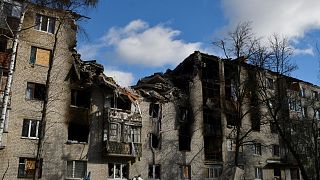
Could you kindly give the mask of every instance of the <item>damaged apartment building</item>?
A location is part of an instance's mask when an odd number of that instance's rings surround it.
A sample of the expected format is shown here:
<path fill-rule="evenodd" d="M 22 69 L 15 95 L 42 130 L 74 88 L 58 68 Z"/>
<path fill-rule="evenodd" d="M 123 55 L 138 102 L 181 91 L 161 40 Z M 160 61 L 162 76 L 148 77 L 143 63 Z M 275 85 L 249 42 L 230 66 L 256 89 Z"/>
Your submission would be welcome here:
<path fill-rule="evenodd" d="M 43 179 L 82 179 L 86 177 L 93 179 L 128 179 L 139 173 L 128 169 L 142 156 L 141 134 L 142 124 L 142 118 L 138 103 L 139 97 L 134 92 L 117 85 L 112 78 L 103 75 L 103 66 L 94 61 L 83 61 L 74 48 L 76 44 L 76 34 L 77 30 L 75 22 L 81 16 L 75 13 L 30 4 L 25 14 L 17 48 L 13 74 L 11 91 L 5 120 L 1 121 L 0 162 L 0 176 L 4 179 L 21 179 L 37 177 Z M 8 75 L 10 60 L 13 51 L 13 36 L 11 30 L 15 31 L 18 27 L 22 5 L 19 1 L 4 0 L 4 4 L 5 22 L 1 21 L 0 52 L 1 100 L 5 91 Z M 45 99 L 46 87 L 46 81 L 48 73 L 49 63 L 54 56 L 47 99 Z M 42 120 L 44 100 L 48 102 L 47 106 L 45 124 Z M 54 45 L 56 32 L 58 32 L 56 38 L 57 42 L 56 50 Z M 36 162 L 36 157 L 41 151 L 40 160 Z M 58 31 L 58 25 L 63 19 L 63 23 Z M 39 142 L 39 136 L 44 137 Z"/>
<path fill-rule="evenodd" d="M 281 139 L 274 125 L 267 115 L 267 108 L 272 108 L 275 100 L 269 100 L 267 105 L 258 102 L 258 85 L 262 83 L 267 94 L 276 94 L 276 73 L 249 65 L 243 59 L 235 60 L 223 59 L 196 51 L 188 57 L 173 70 L 168 70 L 164 73 L 159 73 L 140 79 L 137 84 L 133 87 L 143 98 L 140 104 L 142 115 L 142 139 L 143 153 L 138 164 L 144 165 L 141 169 L 142 177 L 150 179 L 204 179 L 208 180 L 223 179 L 265 179 L 269 180 L 280 179 L 296 180 L 302 179 L 298 165 Z M 299 122 L 308 115 L 313 117 L 313 110 L 307 106 L 306 100 L 318 95 L 319 88 L 309 83 L 286 76 L 284 77 L 280 84 L 288 84 L 283 92 L 290 92 L 296 96 L 290 97 L 283 116 L 297 117 Z M 243 138 L 239 146 L 237 158 L 237 168 L 235 168 L 235 156 L 237 132 L 235 127 L 242 127 L 239 131 L 239 139 Z M 246 83 L 242 103 L 239 104 L 241 96 L 237 90 L 237 85 L 247 80 L 251 83 Z M 295 131 L 288 125 L 291 135 Z M 241 113 L 241 123 L 237 118 Z M 243 68 L 241 73 L 239 67 Z M 262 76 L 258 76 L 259 72 Z"/>

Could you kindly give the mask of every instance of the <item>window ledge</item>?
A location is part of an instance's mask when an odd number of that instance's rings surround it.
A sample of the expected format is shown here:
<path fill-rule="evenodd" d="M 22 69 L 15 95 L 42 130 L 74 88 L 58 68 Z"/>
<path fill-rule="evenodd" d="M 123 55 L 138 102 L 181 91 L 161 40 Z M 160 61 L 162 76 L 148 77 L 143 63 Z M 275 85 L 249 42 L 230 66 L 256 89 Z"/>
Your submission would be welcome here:
<path fill-rule="evenodd" d="M 32 137 L 21 137 L 21 139 L 25 139 L 34 140 L 38 140 L 40 138 Z"/>
<path fill-rule="evenodd" d="M 34 29 L 35 31 L 44 33 L 52 35 L 53 35 L 55 34 L 47 31 L 44 31 L 36 29 Z"/>
<path fill-rule="evenodd" d="M 74 140 L 67 140 L 66 144 L 84 144 L 85 145 L 89 143 L 87 142 L 81 142 Z"/>

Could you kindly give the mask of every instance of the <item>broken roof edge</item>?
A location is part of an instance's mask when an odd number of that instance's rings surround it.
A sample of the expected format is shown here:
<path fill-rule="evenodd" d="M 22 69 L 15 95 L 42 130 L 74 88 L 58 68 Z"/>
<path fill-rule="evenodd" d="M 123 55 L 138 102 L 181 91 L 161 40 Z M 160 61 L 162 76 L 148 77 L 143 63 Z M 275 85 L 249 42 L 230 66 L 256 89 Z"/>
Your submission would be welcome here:
<path fill-rule="evenodd" d="M 89 79 L 94 83 L 92 84 L 100 85 L 104 85 L 112 89 L 117 93 L 118 93 L 122 94 L 126 96 L 133 102 L 138 101 L 136 100 L 140 99 L 140 95 L 132 89 L 131 88 L 123 87 L 117 84 L 115 80 L 111 77 L 104 74 L 104 68 L 102 64 L 98 64 L 96 60 L 82 60 L 81 58 L 81 54 L 80 54 L 75 50 L 74 49 L 73 58 L 74 56 L 73 63 L 73 67 L 76 72 L 79 81 L 80 79 L 81 81 L 81 73 L 90 73 L 89 77 L 84 77 L 87 78 L 95 78 L 93 79 Z"/>

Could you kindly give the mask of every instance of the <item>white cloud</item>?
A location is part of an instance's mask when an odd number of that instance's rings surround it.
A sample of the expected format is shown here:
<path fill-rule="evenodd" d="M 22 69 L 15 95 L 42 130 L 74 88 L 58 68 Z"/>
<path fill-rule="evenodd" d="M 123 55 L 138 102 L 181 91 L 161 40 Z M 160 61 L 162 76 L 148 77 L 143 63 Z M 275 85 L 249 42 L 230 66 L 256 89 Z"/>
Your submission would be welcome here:
<path fill-rule="evenodd" d="M 201 43 L 188 43 L 181 40 L 175 39 L 181 32 L 177 30 L 174 30 L 161 24 L 151 27 L 145 22 L 141 20 L 134 20 L 124 27 L 114 27 L 110 29 L 106 35 L 102 38 L 106 44 L 113 46 L 117 55 L 123 62 L 131 64 L 138 64 L 153 67 L 158 67 L 164 65 L 176 65 L 180 62 L 195 50 L 200 50 Z"/>
<path fill-rule="evenodd" d="M 308 48 L 302 49 L 294 48 L 293 51 L 294 55 L 309 55 L 314 56 L 315 55 L 314 52 L 313 48 L 310 46 Z"/>
<path fill-rule="evenodd" d="M 125 72 L 117 70 L 111 68 L 109 69 L 105 69 L 104 73 L 108 76 L 112 77 L 120 86 L 126 87 L 131 86 L 134 82 L 133 83 L 134 78 L 132 73 L 128 72 Z"/>
<path fill-rule="evenodd" d="M 222 0 L 222 5 L 225 15 L 230 21 L 229 28 L 231 28 L 237 24 L 241 21 L 252 21 L 253 30 L 257 33 L 258 36 L 268 36 L 275 33 L 286 36 L 291 39 L 292 38 L 299 38 L 303 37 L 305 32 L 312 29 L 320 29 L 320 1 L 318 0 Z"/>

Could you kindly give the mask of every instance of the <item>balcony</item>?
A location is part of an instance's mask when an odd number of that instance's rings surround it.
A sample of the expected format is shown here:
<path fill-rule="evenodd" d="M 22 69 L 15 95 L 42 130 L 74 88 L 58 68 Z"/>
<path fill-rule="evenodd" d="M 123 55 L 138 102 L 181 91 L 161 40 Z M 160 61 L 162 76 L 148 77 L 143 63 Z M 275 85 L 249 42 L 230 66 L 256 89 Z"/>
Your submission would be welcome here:
<path fill-rule="evenodd" d="M 133 158 L 137 157 L 141 157 L 142 153 L 141 136 L 142 119 L 140 111 L 131 111 L 113 108 L 108 108 L 105 115 L 107 120 L 109 120 L 105 123 L 104 132 L 104 137 L 103 141 L 104 145 L 104 156 L 129 157 Z"/>
<path fill-rule="evenodd" d="M 110 142 L 105 142 L 106 154 L 108 156 L 113 156 L 132 157 L 141 157 L 142 153 L 142 147 L 141 143 L 130 143 L 120 142 L 116 142 L 108 141 Z"/>

